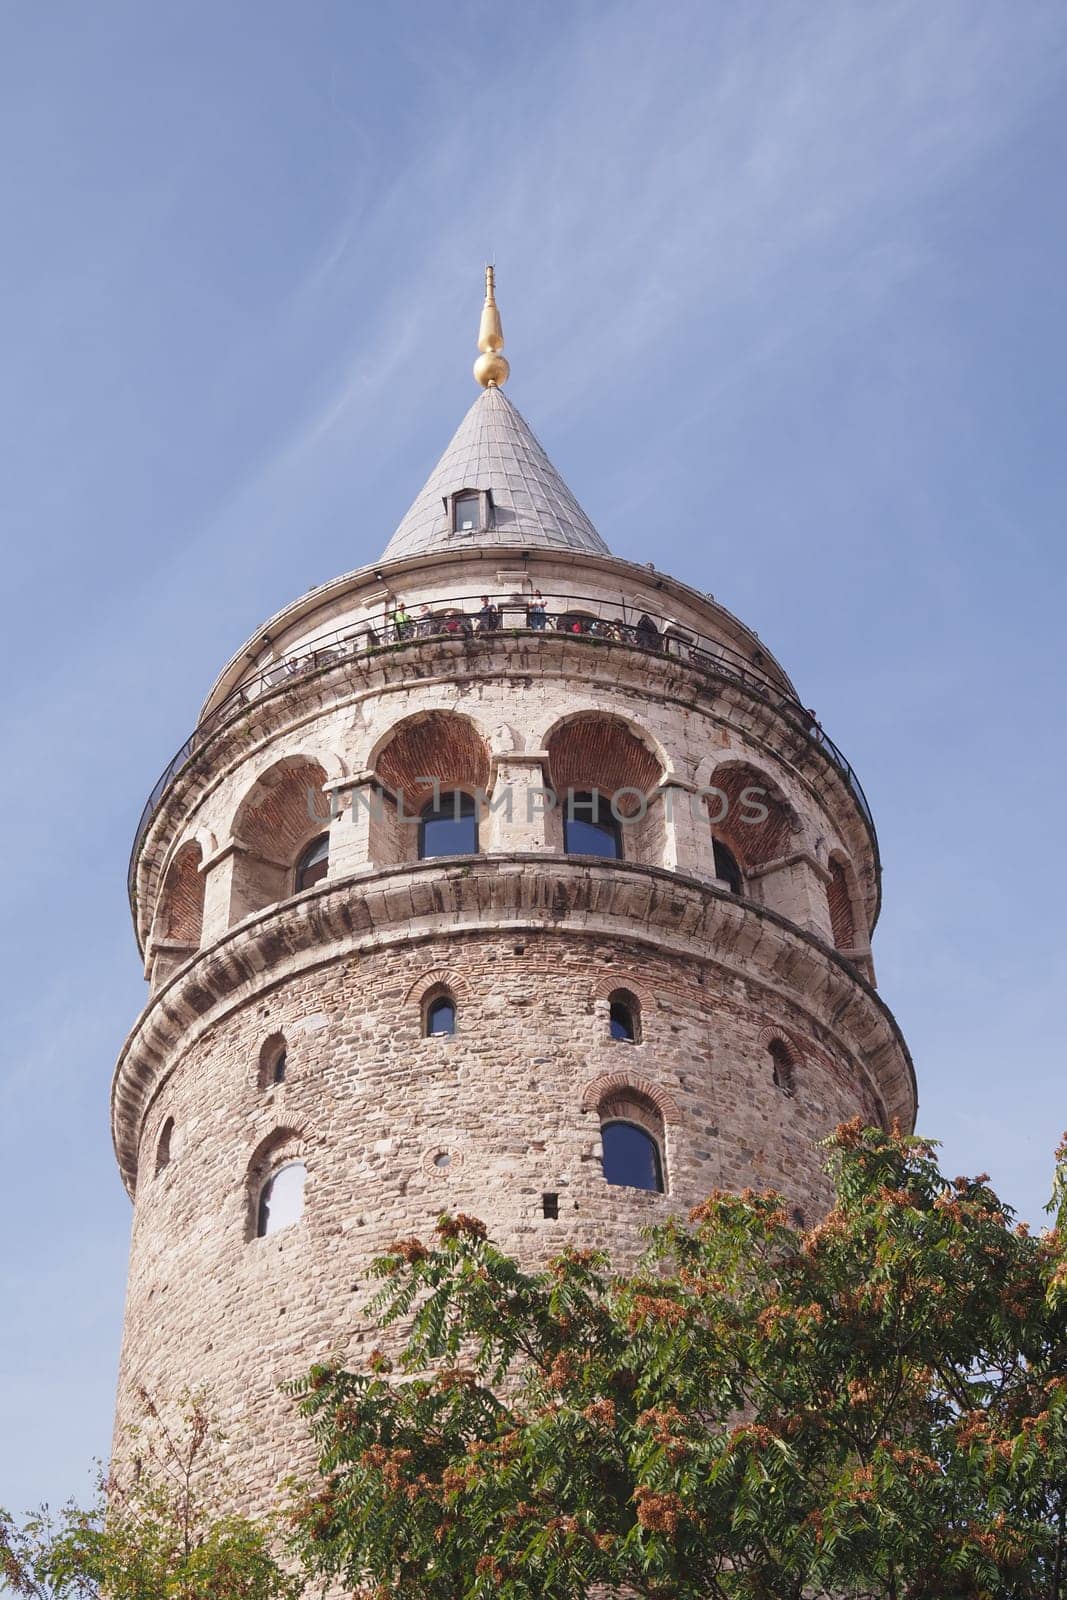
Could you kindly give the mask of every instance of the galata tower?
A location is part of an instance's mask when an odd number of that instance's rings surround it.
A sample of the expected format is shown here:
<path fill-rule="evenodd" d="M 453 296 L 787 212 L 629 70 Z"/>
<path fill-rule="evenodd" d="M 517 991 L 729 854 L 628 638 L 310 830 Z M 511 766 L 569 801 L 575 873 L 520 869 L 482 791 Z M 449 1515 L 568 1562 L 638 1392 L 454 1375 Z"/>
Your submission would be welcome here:
<path fill-rule="evenodd" d="M 913 1126 L 916 1090 L 907 1046 L 874 985 L 869 939 L 879 911 L 880 867 L 873 820 L 857 777 L 763 642 L 710 597 L 655 569 L 615 558 L 502 388 L 509 373 L 490 268 L 474 372 L 481 391 L 377 562 L 315 589 L 273 616 L 223 669 L 190 736 L 153 790 L 135 837 L 128 887 L 151 994 L 114 1072 L 111 1125 L 122 1177 L 135 1202 L 116 1435 L 141 1416 L 138 1395 L 203 1390 L 226 1436 L 245 1509 L 265 1510 L 278 1481 L 304 1460 L 303 1424 L 279 1385 L 331 1351 L 354 1365 L 380 1337 L 367 1320 L 368 1263 L 399 1236 L 426 1233 L 445 1209 L 481 1216 L 499 1244 L 533 1264 L 571 1240 L 631 1255 L 641 1226 L 723 1187 L 778 1186 L 799 1219 L 814 1219 L 829 1197 L 816 1144 L 842 1119 Z"/>

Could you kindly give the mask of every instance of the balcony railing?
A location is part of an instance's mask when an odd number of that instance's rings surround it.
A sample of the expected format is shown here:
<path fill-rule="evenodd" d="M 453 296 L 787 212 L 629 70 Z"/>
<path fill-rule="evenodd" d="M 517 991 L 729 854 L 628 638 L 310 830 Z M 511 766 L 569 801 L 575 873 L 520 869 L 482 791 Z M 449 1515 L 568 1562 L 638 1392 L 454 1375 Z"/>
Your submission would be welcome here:
<path fill-rule="evenodd" d="M 483 608 L 480 597 L 459 597 L 409 613 L 401 608 L 375 614 L 360 624 L 319 636 L 292 654 L 250 675 L 204 716 L 167 765 L 150 792 L 136 829 L 128 871 L 128 891 L 132 911 L 136 914 L 136 868 L 140 847 L 156 810 L 175 776 L 208 739 L 262 698 L 306 676 L 354 658 L 369 658 L 431 641 L 472 640 L 524 633 L 532 639 L 563 635 L 585 641 L 591 648 L 601 643 L 622 644 L 636 650 L 683 660 L 713 677 L 737 683 L 788 716 L 808 739 L 824 751 L 847 782 L 869 827 L 877 863 L 878 846 L 872 813 L 855 770 L 815 718 L 765 667 L 766 659 L 757 648 L 749 657 L 674 620 L 628 606 L 608 604 L 602 597 L 571 597 L 565 609 L 536 608 L 529 598 L 495 601 Z"/>

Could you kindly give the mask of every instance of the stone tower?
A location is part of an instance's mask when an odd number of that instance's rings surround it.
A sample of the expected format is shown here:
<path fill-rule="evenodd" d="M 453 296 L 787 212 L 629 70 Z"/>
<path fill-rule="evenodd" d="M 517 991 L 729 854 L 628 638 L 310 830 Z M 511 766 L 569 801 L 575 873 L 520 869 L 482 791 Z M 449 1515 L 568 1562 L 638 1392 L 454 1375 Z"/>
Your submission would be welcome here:
<path fill-rule="evenodd" d="M 137 1386 L 159 1395 L 204 1387 L 227 1433 L 248 1509 L 257 1510 L 299 1458 L 302 1424 L 276 1386 L 331 1351 L 355 1365 L 375 1335 L 363 1318 L 368 1262 L 399 1236 L 425 1232 L 446 1208 L 482 1216 L 502 1246 L 536 1262 L 570 1239 L 630 1252 L 639 1226 L 723 1187 L 777 1185 L 806 1219 L 828 1200 L 816 1144 L 841 1119 L 914 1123 L 915 1083 L 905 1042 L 875 988 L 868 941 L 879 911 L 880 869 L 874 825 L 858 779 L 759 638 L 709 597 L 654 569 L 614 558 L 501 386 L 508 374 L 490 270 L 475 373 L 483 388 L 378 562 L 311 591 L 270 619 L 221 672 L 193 732 L 154 789 L 135 837 L 129 891 L 151 995 L 118 1060 L 111 1101 L 115 1152 L 135 1207 L 118 1409 L 118 1427 L 138 1416 Z"/>

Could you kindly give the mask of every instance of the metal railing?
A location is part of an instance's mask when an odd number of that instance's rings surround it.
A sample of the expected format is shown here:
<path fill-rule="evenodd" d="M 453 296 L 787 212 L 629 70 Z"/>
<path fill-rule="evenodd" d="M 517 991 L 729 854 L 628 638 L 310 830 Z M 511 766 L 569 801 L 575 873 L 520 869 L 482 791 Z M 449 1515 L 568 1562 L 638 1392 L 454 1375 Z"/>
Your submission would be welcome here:
<path fill-rule="evenodd" d="M 218 730 L 282 687 L 353 658 L 369 658 L 431 641 L 468 640 L 521 633 L 532 639 L 563 635 L 590 643 L 620 643 L 635 649 L 685 661 L 712 676 L 740 684 L 793 719 L 802 734 L 827 754 L 848 784 L 869 827 L 877 859 L 877 841 L 872 813 L 855 770 L 809 709 L 804 708 L 779 680 L 763 669 L 766 659 L 757 648 L 749 657 L 672 619 L 622 604 L 610 605 L 601 597 L 570 597 L 565 610 L 533 605 L 530 598 L 495 600 L 483 607 L 482 596 L 466 596 L 409 612 L 400 606 L 372 615 L 360 625 L 343 627 L 304 643 L 298 651 L 250 675 L 204 716 L 167 765 L 150 792 L 136 829 L 128 870 L 128 891 L 131 909 L 136 917 L 136 867 L 140 848 L 156 810 L 177 773 Z"/>

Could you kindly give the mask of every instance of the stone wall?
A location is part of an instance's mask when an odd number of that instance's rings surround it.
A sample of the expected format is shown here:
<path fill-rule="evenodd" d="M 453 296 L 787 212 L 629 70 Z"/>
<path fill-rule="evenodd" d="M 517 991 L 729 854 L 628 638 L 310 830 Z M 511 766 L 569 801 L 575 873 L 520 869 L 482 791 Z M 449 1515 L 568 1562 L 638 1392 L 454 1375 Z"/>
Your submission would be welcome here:
<path fill-rule="evenodd" d="M 633 1257 L 641 1224 L 693 1205 L 713 1188 L 775 1185 L 812 1221 L 829 1198 L 816 1144 L 844 1117 L 885 1115 L 851 1059 L 796 1005 L 771 997 L 764 984 L 718 973 L 703 960 L 653 954 L 624 938 L 580 937 L 564 929 L 508 934 L 467 934 L 363 953 L 264 983 L 187 1045 L 179 1035 L 170 1067 L 143 1118 L 116 1440 L 138 1415 L 137 1385 L 159 1395 L 203 1387 L 224 1428 L 242 1505 L 263 1509 L 277 1480 L 300 1464 L 301 1423 L 276 1385 L 331 1352 L 357 1363 L 379 1336 L 367 1324 L 368 1262 L 399 1236 L 428 1232 L 444 1208 L 480 1215 L 500 1243 L 534 1265 L 568 1240 L 607 1247 L 619 1261 Z M 599 1162 L 600 1109 L 627 1088 L 660 1106 L 668 1192 L 663 1196 L 606 1185 Z M 253 1237 L 257 1190 L 270 1163 L 298 1153 L 308 1166 L 304 1222 L 265 1239 Z M 420 1002 L 428 987 L 447 984 L 458 1002 L 458 1030 L 452 1038 L 423 1038 Z M 623 986 L 641 1002 L 641 1043 L 613 1042 L 608 1031 L 608 994 Z M 774 1087 L 769 1047 L 771 1035 L 787 1038 L 798 1060 L 792 1097 Z M 288 1053 L 285 1083 L 261 1087 L 262 1048 L 282 1036 Z M 169 1123 L 169 1160 L 156 1172 L 158 1141 Z M 544 1194 L 559 1195 L 559 1220 L 543 1216 Z"/>

